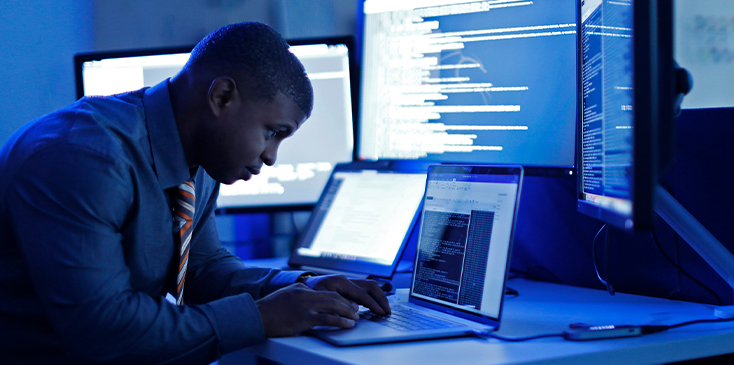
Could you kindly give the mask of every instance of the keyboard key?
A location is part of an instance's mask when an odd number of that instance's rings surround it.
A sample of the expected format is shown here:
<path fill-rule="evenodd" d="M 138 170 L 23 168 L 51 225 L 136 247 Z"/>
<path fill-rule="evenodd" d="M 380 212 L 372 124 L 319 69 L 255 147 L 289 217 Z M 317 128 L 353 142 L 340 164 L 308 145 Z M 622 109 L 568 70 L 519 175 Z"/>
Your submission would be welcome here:
<path fill-rule="evenodd" d="M 461 326 L 461 324 L 433 317 L 421 311 L 406 307 L 406 306 L 399 305 L 391 308 L 392 314 L 385 316 L 379 316 L 372 313 L 368 312 L 362 314 L 363 318 L 382 324 L 394 329 L 402 331 L 408 331 L 432 329 L 457 327 Z"/>

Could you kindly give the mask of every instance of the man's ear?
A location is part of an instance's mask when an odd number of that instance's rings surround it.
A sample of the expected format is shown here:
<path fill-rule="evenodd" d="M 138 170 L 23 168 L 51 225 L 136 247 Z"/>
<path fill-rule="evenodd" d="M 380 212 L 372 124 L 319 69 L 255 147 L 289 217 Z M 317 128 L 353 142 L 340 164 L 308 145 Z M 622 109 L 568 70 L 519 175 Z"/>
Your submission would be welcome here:
<path fill-rule="evenodd" d="M 208 97 L 208 103 L 214 116 L 219 117 L 225 109 L 231 106 L 233 102 L 237 101 L 239 97 L 236 83 L 234 79 L 226 76 L 222 76 L 213 80 L 211 84 L 207 95 Z"/>

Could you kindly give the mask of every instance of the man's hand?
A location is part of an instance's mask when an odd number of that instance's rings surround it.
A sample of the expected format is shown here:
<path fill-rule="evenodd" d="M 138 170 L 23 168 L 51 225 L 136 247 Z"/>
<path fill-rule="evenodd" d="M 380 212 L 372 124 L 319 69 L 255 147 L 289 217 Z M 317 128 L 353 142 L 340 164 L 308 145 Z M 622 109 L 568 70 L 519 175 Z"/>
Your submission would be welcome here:
<path fill-rule="evenodd" d="M 328 326 L 344 328 L 351 328 L 359 317 L 357 313 L 358 308 L 357 304 L 363 305 L 378 314 L 390 314 L 390 308 L 386 296 L 377 283 L 371 280 L 351 280 L 342 275 L 327 275 L 307 278 L 305 284 L 294 284 L 272 293 L 256 302 L 259 311 L 264 325 L 266 337 L 281 337 L 294 335 L 316 326 Z"/>
<path fill-rule="evenodd" d="M 306 278 L 305 284 L 312 289 L 320 291 L 330 291 L 339 293 L 341 296 L 351 301 L 366 307 L 374 313 L 382 315 L 390 313 L 390 308 L 388 300 L 383 291 L 375 281 L 371 280 L 355 279 L 351 280 L 342 275 L 323 275 Z"/>
<path fill-rule="evenodd" d="M 344 328 L 350 328 L 354 326 L 355 321 L 359 318 L 357 314 L 358 307 L 337 293 L 316 291 L 301 283 L 297 283 L 274 292 L 256 302 L 264 327 L 266 337 L 281 337 L 294 335 L 316 326 L 330 326 Z"/>

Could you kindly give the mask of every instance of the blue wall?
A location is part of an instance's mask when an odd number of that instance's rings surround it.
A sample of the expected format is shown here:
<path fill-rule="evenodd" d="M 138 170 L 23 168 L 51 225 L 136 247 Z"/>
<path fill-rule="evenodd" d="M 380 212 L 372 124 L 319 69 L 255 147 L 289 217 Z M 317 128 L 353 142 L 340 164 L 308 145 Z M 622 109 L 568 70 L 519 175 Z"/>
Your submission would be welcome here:
<path fill-rule="evenodd" d="M 92 0 L 59 0 L 46 2 L 22 1 L 0 1 L 0 67 L 0 145 L 16 130 L 30 120 L 64 106 L 76 100 L 75 89 L 73 55 L 78 52 L 87 52 L 92 50 L 94 40 Z"/>

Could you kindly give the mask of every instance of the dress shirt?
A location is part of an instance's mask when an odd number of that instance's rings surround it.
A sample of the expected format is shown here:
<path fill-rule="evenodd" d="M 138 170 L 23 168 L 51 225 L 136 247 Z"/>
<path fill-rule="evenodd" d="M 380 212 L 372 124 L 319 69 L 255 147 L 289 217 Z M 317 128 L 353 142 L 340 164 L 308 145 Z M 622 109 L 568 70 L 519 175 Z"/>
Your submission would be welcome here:
<path fill-rule="evenodd" d="M 193 233 L 185 289 L 185 305 L 180 308 L 164 298 L 172 290 L 178 259 L 175 254 L 168 190 L 191 178 L 175 121 L 166 80 L 156 86 L 109 97 L 89 97 L 30 122 L 14 134 L 0 151 L 0 364 L 7 360 L 28 363 L 102 362 L 123 363 L 210 363 L 225 353 L 265 340 L 263 325 L 254 300 L 291 283 L 302 273 L 245 267 L 240 259 L 221 247 L 214 214 L 219 185 L 200 167 L 195 174 L 196 198 Z"/>

